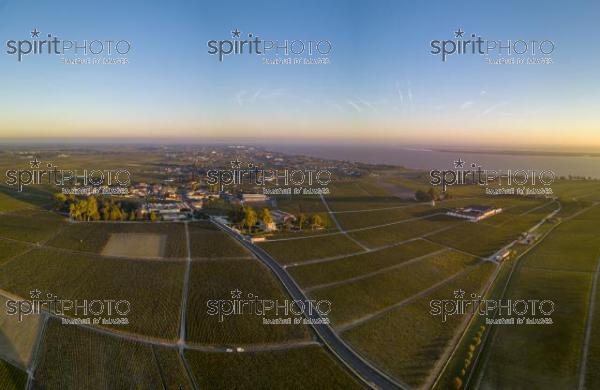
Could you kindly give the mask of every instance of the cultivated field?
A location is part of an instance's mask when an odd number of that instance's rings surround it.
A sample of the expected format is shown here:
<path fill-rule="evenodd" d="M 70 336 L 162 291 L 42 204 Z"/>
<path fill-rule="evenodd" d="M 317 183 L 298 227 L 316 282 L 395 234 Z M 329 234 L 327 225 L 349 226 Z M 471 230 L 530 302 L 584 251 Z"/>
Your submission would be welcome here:
<path fill-rule="evenodd" d="M 47 207 L 53 203 L 52 189 L 45 186 L 38 186 L 34 188 L 28 188 L 20 192 L 15 188 L 8 187 L 0 183 L 0 212 L 8 211 L 21 210 L 32 208 Z"/>
<path fill-rule="evenodd" d="M 411 386 L 418 387 L 424 385 L 430 378 L 433 369 L 448 346 L 450 341 L 465 317 L 461 316 L 450 317 L 445 323 L 440 317 L 430 314 L 430 301 L 437 299 L 453 299 L 453 291 L 461 289 L 469 293 L 479 291 L 490 276 L 494 268 L 493 264 L 486 262 L 473 269 L 430 293 L 418 297 L 405 305 L 386 312 L 376 318 L 343 332 L 342 336 L 371 361 L 388 373 Z"/>
<path fill-rule="evenodd" d="M 0 190 L 0 212 L 4 212 L 25 209 L 33 207 L 30 204 L 1 192 Z"/>
<path fill-rule="evenodd" d="M 43 241 L 49 238 L 59 230 L 61 226 L 65 224 L 64 218 L 53 213 L 35 210 L 26 210 L 5 214 L 0 216 L 0 238 L 5 238 L 30 242 L 34 243 Z"/>
<path fill-rule="evenodd" d="M 238 257 L 243 256 L 249 256 L 249 253 L 238 243 L 211 223 L 199 222 L 189 223 L 189 228 L 191 251 L 192 258 Z"/>
<path fill-rule="evenodd" d="M 504 326 L 498 326 L 492 345 L 485 346 L 493 348 L 484 367 L 485 371 L 481 383 L 483 387 L 524 389 L 537 388 L 572 389 L 577 387 L 578 364 L 584 328 L 587 298 L 586 294 L 591 282 L 589 275 L 582 273 L 523 268 L 513 282 L 514 287 L 510 294 L 513 299 L 537 298 L 554 300 L 557 310 L 551 315 L 554 325 Z"/>
<path fill-rule="evenodd" d="M 190 382 L 176 349 L 166 349 L 104 335 L 76 326 L 66 326 L 55 320 L 49 320 L 40 354 L 38 367 L 35 374 L 35 387 L 49 390 L 76 389 L 157 389 L 161 388 L 178 389 L 192 389 Z"/>
<path fill-rule="evenodd" d="M 595 297 L 594 314 L 591 320 L 591 328 L 589 348 L 587 360 L 587 372 L 585 376 L 585 381 L 587 388 L 591 389 L 600 388 L 600 370 L 595 369 L 600 366 L 600 287 L 597 287 L 597 289 Z"/>
<path fill-rule="evenodd" d="M 171 258 L 182 258 L 187 257 L 184 225 L 180 223 L 126 223 L 78 222 L 76 223 L 68 223 L 58 235 L 50 240 L 47 244 L 54 247 L 96 253 L 101 253 L 109 242 L 111 235 L 124 234 L 136 234 L 162 236 L 166 237 L 166 242 L 164 245 L 164 256 Z M 129 245 L 137 247 L 141 245 L 130 241 Z M 123 242 L 124 245 L 119 244 L 119 247 L 123 248 L 127 246 L 127 242 Z M 132 237 L 148 237 L 146 236 L 129 236 Z M 123 249 L 129 252 L 130 249 Z"/>
<path fill-rule="evenodd" d="M 399 221 L 422 217 L 439 212 L 438 209 L 426 204 L 415 204 L 411 205 L 404 205 L 389 209 L 358 212 L 337 213 L 334 215 L 344 229 L 348 230 L 396 222 Z"/>
<path fill-rule="evenodd" d="M 173 339 L 177 339 L 179 328 L 179 315 L 184 275 L 184 263 L 148 260 L 132 260 L 105 258 L 98 255 L 85 255 L 44 248 L 33 251 L 5 265 L 0 274 L 0 288 L 24 297 L 29 297 L 30 291 L 39 290 L 44 294 L 52 293 L 63 299 L 80 300 L 128 300 L 131 305 L 131 311 L 128 316 L 130 325 L 115 325 L 116 329 L 126 332 L 139 333 L 149 336 Z"/>
<path fill-rule="evenodd" d="M 336 260 L 318 263 L 289 267 L 288 270 L 297 282 L 303 287 L 308 288 L 320 285 L 337 282 L 357 277 L 374 272 L 384 271 L 391 267 L 397 266 L 411 259 L 426 255 L 444 248 L 436 244 L 423 240 L 416 240 L 385 249 L 341 258 Z"/>
<path fill-rule="evenodd" d="M 9 261 L 18 255 L 26 251 L 32 247 L 25 243 L 7 240 L 0 238 L 0 269 L 3 264 Z"/>
<path fill-rule="evenodd" d="M 221 346 L 226 345 L 240 345 L 258 343 L 275 343 L 309 338 L 308 328 L 303 325 L 264 325 L 262 321 L 263 316 L 251 313 L 247 310 L 242 315 L 224 315 L 222 319 L 217 315 L 208 315 L 209 301 L 224 300 L 222 313 L 231 308 L 234 299 L 249 301 L 258 300 L 276 300 L 282 303 L 288 297 L 266 267 L 254 259 L 226 260 L 222 259 L 209 261 L 199 260 L 194 261 L 191 269 L 189 300 L 188 304 L 187 339 L 191 342 Z M 270 315 L 265 318 L 289 318 L 281 312 L 279 315 Z M 240 297 L 233 298 L 237 290 Z"/>
<path fill-rule="evenodd" d="M 395 244 L 402 241 L 434 233 L 443 229 L 442 236 L 449 229 L 455 229 L 455 225 L 466 223 L 444 215 L 437 215 L 422 219 L 410 221 L 400 221 L 391 225 L 351 232 L 350 236 L 372 249 Z"/>
<path fill-rule="evenodd" d="M 506 387 L 518 389 L 535 388 L 572 389 L 577 387 L 581 376 L 582 356 L 591 288 L 600 252 L 600 231 L 598 227 L 600 208 L 596 206 L 565 222 L 554 230 L 547 238 L 522 259 L 522 265 L 511 281 L 507 296 L 513 299 L 548 299 L 555 302 L 555 310 L 551 316 L 553 325 L 542 325 L 495 327 L 484 350 L 474 378 L 474 385 L 485 387 Z M 595 388 L 598 378 L 596 369 L 598 361 L 597 335 L 600 322 L 596 313 L 591 322 L 592 337 L 587 358 L 586 388 Z"/>
<path fill-rule="evenodd" d="M 0 388 L 4 390 L 21 390 L 25 388 L 27 381 L 27 374 L 23 371 L 0 359 Z"/>
<path fill-rule="evenodd" d="M 311 290 L 310 295 L 317 300 L 326 299 L 332 302 L 332 309 L 329 316 L 335 325 L 341 325 L 372 314 L 398 303 L 444 280 L 461 271 L 466 267 L 477 264 L 478 260 L 470 256 L 455 252 L 445 251 L 430 256 L 384 273 L 380 273 L 357 280 L 315 290 Z"/>
<path fill-rule="evenodd" d="M 334 211 L 360 210 L 365 209 L 398 206 L 403 205 L 408 203 L 394 196 L 388 191 L 375 184 L 368 180 L 355 180 L 344 182 L 336 182 L 332 184 L 331 194 L 326 196 L 327 201 L 330 207 Z"/>
<path fill-rule="evenodd" d="M 311 259 L 318 259 L 350 254 L 351 253 L 361 252 L 363 249 L 343 234 L 336 234 L 332 235 L 322 236 L 292 240 L 264 242 L 259 245 L 277 259 L 281 264 L 287 264 L 305 261 Z"/>
<path fill-rule="evenodd" d="M 301 388 L 314 389 L 318 388 L 329 389 L 355 389 L 364 388 L 346 370 L 339 366 L 323 348 L 316 346 L 286 350 L 245 353 L 207 353 L 190 350 L 186 350 L 186 357 L 188 361 L 200 387 L 208 389 L 272 389 L 276 388 L 287 389 L 297 389 Z"/>
<path fill-rule="evenodd" d="M 498 216 L 494 216 L 476 223 L 466 222 L 446 231 L 441 232 L 427 237 L 432 241 L 468 252 L 478 256 L 489 256 L 505 245 L 518 238 L 522 233 L 526 232 L 534 226 L 546 216 L 558 207 L 555 203 L 550 203 L 525 214 L 520 214 L 516 215 L 511 219 L 499 224 L 495 224 L 494 219 Z"/>

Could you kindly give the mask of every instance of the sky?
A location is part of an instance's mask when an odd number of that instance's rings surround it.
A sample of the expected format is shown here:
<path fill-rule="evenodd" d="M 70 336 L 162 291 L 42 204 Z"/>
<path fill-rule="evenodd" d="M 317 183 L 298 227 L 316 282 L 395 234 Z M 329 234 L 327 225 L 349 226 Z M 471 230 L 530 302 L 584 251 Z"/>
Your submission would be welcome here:
<path fill-rule="evenodd" d="M 426 145 L 466 145 L 600 149 L 600 101 L 599 52 L 594 49 L 600 3 L 586 0 L 567 3 L 539 1 L 450 2 L 366 1 L 251 1 L 204 2 L 190 1 L 66 1 L 0 0 L 0 140 L 31 138 L 39 139 L 128 138 L 262 140 L 269 142 L 363 142 Z M 456 30 L 491 40 L 553 41 L 552 64 L 487 64 L 481 55 L 451 55 L 443 62 L 440 55 L 431 55 L 431 40 L 456 40 Z M 234 30 L 266 40 L 331 41 L 327 64 L 264 64 L 265 55 L 229 55 L 222 61 L 208 53 L 208 40 L 234 40 Z M 43 39 L 49 33 L 63 41 L 126 40 L 132 44 L 125 64 L 64 64 L 61 59 L 79 56 L 26 55 L 21 62 L 9 52 L 8 41 Z M 40 38 L 32 38 L 31 30 L 40 31 Z"/>

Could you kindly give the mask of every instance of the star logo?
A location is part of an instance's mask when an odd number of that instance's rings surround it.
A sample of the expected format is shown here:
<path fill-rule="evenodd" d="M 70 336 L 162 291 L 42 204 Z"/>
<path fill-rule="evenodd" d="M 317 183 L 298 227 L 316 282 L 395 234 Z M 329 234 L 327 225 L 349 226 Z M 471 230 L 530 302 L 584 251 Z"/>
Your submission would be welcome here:
<path fill-rule="evenodd" d="M 463 299 L 464 295 L 465 295 L 465 291 L 461 289 L 457 289 L 459 290 L 454 290 L 453 294 L 455 299 Z"/>
<path fill-rule="evenodd" d="M 34 38 L 40 37 L 39 36 L 40 32 L 36 29 L 35 29 L 31 31 L 31 37 Z"/>
<path fill-rule="evenodd" d="M 40 166 L 41 161 L 38 160 L 37 157 L 34 157 L 34 158 L 30 163 L 31 168 L 39 168 Z"/>
<path fill-rule="evenodd" d="M 37 289 L 35 290 L 30 291 L 30 297 L 33 299 L 38 299 L 40 297 L 41 293 L 41 291 Z"/>
<path fill-rule="evenodd" d="M 237 28 L 230 33 L 232 33 L 232 37 L 237 38 L 239 38 L 241 33 Z"/>
<path fill-rule="evenodd" d="M 232 167 L 232 168 L 237 169 L 235 168 L 240 168 L 241 166 L 241 161 L 238 161 L 240 160 L 236 158 L 236 160 L 230 162 Z"/>
<path fill-rule="evenodd" d="M 455 38 L 462 38 L 464 33 L 464 31 L 463 31 L 459 28 L 458 30 L 454 32 L 455 34 Z"/>
<path fill-rule="evenodd" d="M 240 298 L 242 293 L 239 289 L 236 289 L 231 291 L 231 295 L 233 299 L 238 299 Z"/>
<path fill-rule="evenodd" d="M 462 168 L 464 167 L 465 161 L 463 161 L 463 160 L 459 158 L 458 160 L 454 161 L 454 167 L 457 168 Z"/>

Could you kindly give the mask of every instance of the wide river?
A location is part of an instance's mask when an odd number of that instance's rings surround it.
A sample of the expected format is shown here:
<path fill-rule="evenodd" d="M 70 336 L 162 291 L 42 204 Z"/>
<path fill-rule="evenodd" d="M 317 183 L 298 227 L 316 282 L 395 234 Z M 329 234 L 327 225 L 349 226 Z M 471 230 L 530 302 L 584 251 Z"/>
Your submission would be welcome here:
<path fill-rule="evenodd" d="M 471 163 L 475 163 L 484 169 L 503 170 L 501 171 L 522 169 L 539 171 L 546 170 L 553 170 L 557 176 L 573 175 L 600 178 L 600 157 L 582 156 L 546 156 L 495 154 L 491 152 L 480 153 L 464 152 L 453 152 L 414 148 L 387 146 L 368 146 L 300 145 L 289 145 L 275 145 L 267 147 L 275 151 L 293 154 L 301 154 L 320 158 L 353 161 L 368 163 L 397 165 L 409 168 L 428 170 L 437 169 L 453 169 L 453 162 L 460 159 L 466 162 L 464 168 L 469 168 Z"/>

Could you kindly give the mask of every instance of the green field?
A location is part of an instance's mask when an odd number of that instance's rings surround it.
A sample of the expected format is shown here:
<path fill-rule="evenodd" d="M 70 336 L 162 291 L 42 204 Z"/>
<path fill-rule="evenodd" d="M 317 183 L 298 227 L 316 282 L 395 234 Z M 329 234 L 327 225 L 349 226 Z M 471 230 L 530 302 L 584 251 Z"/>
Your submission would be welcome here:
<path fill-rule="evenodd" d="M 523 268 L 512 283 L 513 287 L 508 295 L 514 299 L 552 299 L 556 305 L 556 311 L 551 315 L 554 325 L 506 326 L 498 326 L 493 344 L 485 346 L 492 350 L 483 367 L 484 371 L 481 387 L 492 388 L 530 389 L 535 388 L 572 389 L 577 387 L 578 364 L 580 356 L 585 319 L 587 296 L 591 281 L 589 274 L 569 271 L 552 271 L 537 269 Z"/>
<path fill-rule="evenodd" d="M 436 244 L 422 240 L 416 240 L 400 245 L 381 250 L 343 258 L 336 260 L 318 263 L 289 267 L 288 270 L 297 282 L 304 287 L 309 287 L 323 284 L 336 282 L 360 276 L 368 273 L 382 270 L 402 263 L 410 259 L 428 254 L 444 248 Z"/>
<path fill-rule="evenodd" d="M 556 204 L 545 206 L 529 213 L 515 216 L 512 220 L 496 225 L 492 224 L 495 216 L 476 223 L 466 222 L 456 226 L 451 229 L 429 236 L 428 239 L 443 245 L 459 249 L 480 256 L 487 256 L 491 255 L 507 244 L 518 238 L 522 233 L 527 231 L 534 226 L 552 211 L 556 209 Z M 489 220 L 489 223 L 481 223 Z"/>
<path fill-rule="evenodd" d="M 192 389 L 191 385 L 176 349 L 166 349 L 99 334 L 93 331 L 76 326 L 66 326 L 55 320 L 50 319 L 40 353 L 38 366 L 35 373 L 35 387 L 51 390 L 74 389 L 152 389 L 166 388 L 175 389 Z"/>
<path fill-rule="evenodd" d="M 4 240 L 0 237 L 0 269 L 3 264 L 9 261 L 15 257 L 31 248 L 31 246 L 27 244 L 8 240 Z"/>
<path fill-rule="evenodd" d="M 4 390 L 24 390 L 27 382 L 27 374 L 19 369 L 0 359 L 0 388 Z"/>
<path fill-rule="evenodd" d="M 31 208 L 31 205 L 21 200 L 15 198 L 7 194 L 0 191 L 0 212 L 3 212 Z"/>
<path fill-rule="evenodd" d="M 300 389 L 357 389 L 364 388 L 344 369 L 337 364 L 321 347 L 316 346 L 288 350 L 244 353 L 209 353 L 187 350 L 185 355 L 195 376 L 200 388 L 213 389 Z"/>
<path fill-rule="evenodd" d="M 600 251 L 600 229 L 598 225 L 600 220 L 600 207 L 594 207 L 574 218 L 563 223 L 553 231 L 552 237 L 557 237 L 560 239 L 548 239 L 540 247 L 536 249 L 536 255 L 528 257 L 525 266 L 532 267 L 553 268 L 578 271 L 593 272 L 595 265 L 593 254 Z"/>
<path fill-rule="evenodd" d="M 179 331 L 180 303 L 181 299 L 185 265 L 181 262 L 172 262 L 149 260 L 142 261 L 106 258 L 96 255 L 81 255 L 43 248 L 35 250 L 5 265 L 0 274 L 0 288 L 24 297 L 29 297 L 30 291 L 38 289 L 44 294 L 51 293 L 64 299 L 81 300 L 128 300 L 131 305 L 131 312 L 128 316 L 130 325 L 115 325 L 116 329 L 128 332 L 163 338 L 176 339 Z"/>
<path fill-rule="evenodd" d="M 361 180 L 338 182 L 332 183 L 331 194 L 326 196 L 327 203 L 333 211 L 342 211 L 389 207 L 411 204 L 402 200 L 379 186 L 363 179 Z"/>
<path fill-rule="evenodd" d="M 40 242 L 49 238 L 58 231 L 65 222 L 63 217 L 50 212 L 31 210 L 25 210 L 3 215 L 0 216 L 0 237 L 31 242 Z"/>
<path fill-rule="evenodd" d="M 208 315 L 208 301 L 222 300 L 232 302 L 232 291 L 239 290 L 241 296 L 237 299 L 251 300 L 256 299 L 277 300 L 281 302 L 289 298 L 283 292 L 279 284 L 273 277 L 268 269 L 255 259 L 227 260 L 222 259 L 209 261 L 194 261 L 191 272 L 188 308 L 187 335 L 188 342 L 216 345 L 233 345 L 263 343 L 274 343 L 292 340 L 305 339 L 309 337 L 308 328 L 302 325 L 263 325 L 262 320 L 263 316 L 247 312 L 243 314 L 224 316 L 221 322 L 218 315 Z M 267 318 L 287 317 L 281 314 L 267 316 Z"/>
<path fill-rule="evenodd" d="M 556 310 L 551 316 L 554 325 L 495 327 L 490 342 L 486 344 L 480 364 L 474 377 L 482 387 L 539 388 L 568 389 L 577 387 L 588 306 L 593 275 L 600 253 L 600 240 L 598 220 L 600 208 L 596 206 L 563 223 L 551 232 L 548 237 L 522 259 L 522 265 L 511 281 L 508 294 L 512 299 L 549 299 L 555 302 Z M 592 338 L 588 359 L 588 388 L 595 388 L 598 380 L 596 367 L 598 360 L 598 319 L 597 313 L 592 326 Z"/>
<path fill-rule="evenodd" d="M 477 264 L 478 260 L 470 256 L 455 252 L 446 251 L 386 272 L 367 277 L 359 280 L 311 291 L 310 296 L 318 300 L 326 299 L 332 302 L 332 309 L 329 316 L 334 324 L 342 324 L 379 311 L 404 300 L 463 270 L 467 267 Z"/>
<path fill-rule="evenodd" d="M 517 199 L 501 197 L 495 198 L 490 198 L 478 197 L 474 199 L 470 198 L 466 199 L 459 198 L 436 202 L 435 207 L 428 203 L 421 203 L 413 202 L 392 208 L 377 209 L 358 212 L 344 212 L 335 214 L 337 219 L 345 229 L 353 229 L 379 225 L 413 219 L 439 213 L 444 213 L 451 208 L 462 207 L 475 204 L 480 205 L 487 205 L 504 208 L 521 207 L 525 210 L 542 203 L 542 201 L 527 198 L 523 199 Z"/>
<path fill-rule="evenodd" d="M 591 335 L 588 354 L 587 365 L 587 373 L 585 380 L 587 387 L 591 389 L 600 388 L 600 371 L 595 368 L 600 366 L 600 289 L 598 286 L 597 289 L 595 298 L 594 313 L 592 320 Z M 597 283 L 600 283 L 599 279 Z"/>
<path fill-rule="evenodd" d="M 404 205 L 397 208 L 393 208 L 389 209 L 346 213 L 337 213 L 334 215 L 343 228 L 348 230 L 385 224 L 415 218 L 422 217 L 440 211 L 430 205 L 416 203 L 413 205 Z"/>
<path fill-rule="evenodd" d="M 282 264 L 288 264 L 296 262 L 300 262 L 312 259 L 319 259 L 355 253 L 363 251 L 363 249 L 343 234 L 335 234 L 326 236 L 280 241 L 268 241 L 258 244 Z"/>
<path fill-rule="evenodd" d="M 459 225 L 465 223 L 444 215 L 438 215 L 427 218 L 414 221 L 406 221 L 387 226 L 351 232 L 350 236 L 372 249 L 394 244 L 426 234 L 428 234 L 446 228 L 450 228 L 449 230 L 454 230 Z M 446 234 L 447 230 L 445 230 L 439 234 Z"/>
<path fill-rule="evenodd" d="M 278 195 L 274 197 L 277 204 L 277 208 L 295 215 L 302 213 L 307 214 L 320 213 L 318 214 L 326 213 L 326 209 L 320 197 L 316 195 Z"/>
<path fill-rule="evenodd" d="M 414 387 L 422 386 L 426 381 L 435 365 L 447 348 L 451 339 L 458 330 L 464 316 L 451 316 L 446 322 L 442 322 L 441 317 L 430 315 L 430 301 L 436 299 L 452 299 L 454 290 L 461 289 L 468 293 L 480 291 L 485 282 L 489 277 L 494 268 L 493 264 L 486 262 L 435 290 L 431 293 L 423 296 L 407 304 L 342 333 L 343 338 L 347 341 L 369 360 L 394 377 Z"/>
<path fill-rule="evenodd" d="M 37 186 L 34 188 L 25 188 L 20 192 L 15 188 L 11 188 L 0 184 L 0 212 L 5 211 L 10 211 L 41 207 L 47 207 L 52 204 L 53 200 L 51 189 L 46 186 Z"/>
<path fill-rule="evenodd" d="M 235 240 L 227 234 L 219 229 L 211 223 L 205 223 L 200 222 L 189 224 L 190 244 L 191 254 L 193 258 L 237 257 L 244 256 L 249 256 L 249 252 L 245 249 Z"/>
<path fill-rule="evenodd" d="M 165 257 L 174 258 L 183 258 L 187 256 L 184 225 L 180 223 L 124 223 L 78 222 L 76 223 L 68 223 L 58 235 L 50 240 L 47 245 L 59 248 L 88 252 L 101 253 L 108 242 L 112 234 L 132 234 L 137 233 L 162 235 L 166 236 Z M 134 245 L 135 241 L 130 242 Z"/>

